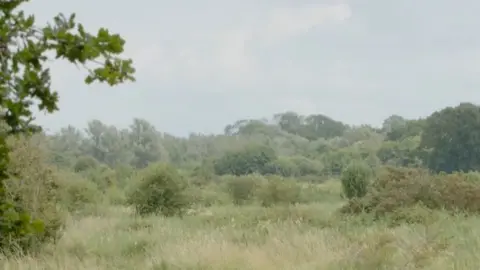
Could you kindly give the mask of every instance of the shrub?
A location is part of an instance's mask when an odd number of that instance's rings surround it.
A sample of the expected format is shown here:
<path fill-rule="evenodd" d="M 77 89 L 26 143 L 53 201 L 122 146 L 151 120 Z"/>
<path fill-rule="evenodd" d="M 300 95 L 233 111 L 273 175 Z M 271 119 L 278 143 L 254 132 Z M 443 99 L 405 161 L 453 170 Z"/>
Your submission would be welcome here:
<path fill-rule="evenodd" d="M 127 199 L 127 203 L 135 208 L 136 213 L 142 216 L 152 214 L 161 214 L 165 216 L 181 215 L 188 205 L 187 197 L 185 193 L 186 186 L 185 181 L 179 174 L 176 169 L 166 164 L 153 164 L 139 172 L 138 177 Z"/>
<path fill-rule="evenodd" d="M 464 174 L 463 174 L 469 182 L 477 183 L 480 184 L 480 172 L 470 171 L 472 172 L 468 172 Z"/>
<path fill-rule="evenodd" d="M 95 183 L 102 192 L 108 189 L 117 185 L 117 175 L 116 171 L 105 165 L 99 165 L 93 169 L 86 171 L 81 175 L 83 175 L 87 178 Z"/>
<path fill-rule="evenodd" d="M 383 217 L 399 211 L 399 210 L 420 205 L 424 208 L 435 210 L 446 210 L 452 213 L 455 212 L 480 213 L 480 183 L 471 180 L 471 175 L 460 173 L 431 175 L 427 170 L 408 168 L 398 168 L 388 167 L 381 171 L 365 197 L 357 200 L 351 200 L 348 204 L 343 207 L 342 212 L 347 213 L 355 213 L 364 212 L 371 213 L 377 218 Z"/>
<path fill-rule="evenodd" d="M 342 201 L 342 189 L 340 181 L 337 179 L 333 179 L 323 182 L 325 183 L 319 184 L 301 183 L 301 199 L 300 203 L 307 204 L 317 202 L 324 202 L 333 203 L 337 202 Z"/>
<path fill-rule="evenodd" d="M 341 180 L 343 191 L 345 195 L 349 199 L 356 198 L 360 198 L 366 195 L 372 171 L 370 167 L 364 163 L 358 162 L 353 162 L 345 168 L 341 176 Z"/>
<path fill-rule="evenodd" d="M 200 186 L 193 184 L 188 187 L 186 191 L 188 197 L 190 202 L 191 200 L 196 206 L 200 206 L 209 207 L 215 205 L 222 205 L 231 204 L 232 200 L 229 194 L 218 184 L 214 183 L 207 184 L 209 185 Z"/>
<path fill-rule="evenodd" d="M 431 207 L 440 208 L 452 211 L 460 211 L 474 213 L 480 213 L 480 182 L 472 180 L 472 174 L 456 173 L 443 175 L 434 175 L 432 181 L 434 184 L 435 188 L 429 192 L 428 201 Z"/>
<path fill-rule="evenodd" d="M 14 215 L 6 219 L 4 214 L 1 215 L 2 219 L 0 239 L 0 249 L 4 250 L 13 247 L 19 248 L 23 250 L 33 248 L 50 239 L 55 239 L 64 222 L 65 213 L 60 210 L 57 206 L 58 198 L 58 175 L 54 168 L 47 165 L 46 151 L 39 146 L 44 144 L 42 136 L 38 135 L 30 138 L 22 136 L 16 138 L 10 137 L 7 142 L 10 149 L 9 156 L 10 160 L 7 167 L 7 173 L 11 177 L 4 182 L 7 202 L 11 202 L 13 208 L 17 214 L 11 213 Z M 6 231 L 4 226 L 8 226 L 8 222 L 16 223 L 21 222 L 25 222 L 25 227 L 17 231 Z M 27 224 L 33 222 L 33 227 Z"/>
<path fill-rule="evenodd" d="M 60 194 L 61 200 L 61 205 L 70 212 L 77 213 L 81 212 L 90 206 L 94 205 L 100 202 L 102 195 L 99 190 L 96 184 L 89 180 L 84 178 L 79 174 L 63 171 L 59 180 L 59 184 L 61 192 Z"/>
<path fill-rule="evenodd" d="M 82 172 L 95 169 L 96 168 L 99 166 L 99 162 L 94 158 L 90 156 L 82 156 L 77 159 L 73 166 L 74 171 L 77 172 Z"/>
<path fill-rule="evenodd" d="M 316 184 L 320 184 L 330 179 L 330 176 L 326 175 L 307 175 L 303 176 L 295 177 L 295 178 L 298 182 Z"/>
<path fill-rule="evenodd" d="M 224 177 L 227 184 L 227 188 L 228 192 L 231 196 L 234 204 L 241 205 L 246 203 L 254 198 L 256 189 L 261 183 L 261 182 L 266 180 L 262 176 L 254 174 L 243 176 L 234 176 Z"/>
<path fill-rule="evenodd" d="M 212 162 L 208 160 L 204 160 L 201 165 L 194 167 L 192 171 L 189 176 L 190 178 L 190 184 L 201 186 L 207 185 L 215 180 L 216 177 L 215 172 L 213 165 L 213 162 Z"/>
<path fill-rule="evenodd" d="M 397 226 L 403 223 L 412 224 L 422 224 L 427 225 L 432 223 L 438 220 L 439 216 L 439 212 L 426 207 L 422 203 L 418 203 L 411 206 L 405 207 L 401 207 L 397 209 L 391 213 L 386 213 L 385 218 L 386 222 L 391 226 Z"/>
<path fill-rule="evenodd" d="M 377 217 L 384 216 L 395 211 L 399 208 L 413 206 L 423 200 L 430 200 L 429 193 L 433 194 L 435 186 L 431 183 L 427 170 L 417 169 L 388 167 L 380 171 L 376 179 L 372 184 L 371 188 L 366 196 L 360 199 L 350 201 L 342 210 L 343 212 L 356 213 L 363 212 L 372 213 Z"/>
<path fill-rule="evenodd" d="M 128 183 L 129 180 L 135 171 L 135 169 L 129 165 L 122 164 L 114 167 L 114 169 L 117 181 L 117 185 L 118 187 L 123 189 Z"/>
<path fill-rule="evenodd" d="M 104 195 L 105 195 L 107 201 L 106 202 L 112 205 L 125 205 L 126 203 L 126 195 L 124 191 L 124 190 L 114 186 L 115 187 L 111 187 L 106 190 Z"/>
<path fill-rule="evenodd" d="M 267 183 L 263 185 L 258 194 L 258 198 L 262 206 L 268 207 L 277 204 L 294 204 L 300 202 L 301 188 L 297 182 L 291 179 L 286 179 L 281 177 L 275 176 L 270 176 Z"/>

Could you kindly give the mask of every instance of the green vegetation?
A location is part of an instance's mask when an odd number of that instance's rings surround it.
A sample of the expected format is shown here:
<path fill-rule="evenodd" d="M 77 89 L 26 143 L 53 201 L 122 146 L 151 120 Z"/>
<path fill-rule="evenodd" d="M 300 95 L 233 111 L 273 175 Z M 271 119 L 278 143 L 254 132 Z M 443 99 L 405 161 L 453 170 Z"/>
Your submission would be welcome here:
<path fill-rule="evenodd" d="M 43 65 L 51 51 L 74 64 L 101 63 L 99 69 L 91 69 L 86 82 L 106 82 L 112 85 L 133 79 L 132 61 L 116 58 L 123 50 L 124 40 L 103 28 L 96 35 L 88 34 L 72 17 L 56 16 L 52 25 L 37 28 L 33 17 L 26 17 L 20 10 L 23 1 L 11 1 L 0 5 L 3 16 L 0 20 L 1 91 L 2 125 L 0 139 L 0 267 L 4 269 L 355 269 L 480 269 L 480 186 L 479 159 L 480 106 L 465 103 L 437 111 L 425 119 L 405 119 L 397 114 L 387 118 L 381 128 L 366 126 L 350 126 L 324 115 L 303 116 L 293 112 L 279 113 L 269 121 L 252 119 L 240 120 L 226 127 L 224 134 L 209 135 L 192 134 L 186 139 L 158 131 L 146 120 L 136 118 L 128 129 L 121 129 L 93 119 L 84 132 L 70 125 L 50 136 L 30 124 L 33 101 L 40 103 L 40 108 L 51 112 L 56 109 L 57 95 L 50 87 L 50 73 Z"/>
<path fill-rule="evenodd" d="M 0 23 L 0 96 L 1 118 L 3 126 L 0 137 L 0 248 L 5 250 L 18 249 L 25 251 L 55 233 L 51 232 L 52 226 L 47 223 L 46 208 L 56 207 L 55 203 L 54 182 L 39 162 L 37 157 L 23 157 L 24 161 L 14 160 L 9 163 L 9 146 L 7 142 L 8 137 L 38 131 L 38 127 L 31 125 L 33 104 L 38 101 L 38 108 L 50 113 L 57 110 L 58 94 L 50 89 L 51 77 L 49 69 L 44 66 L 50 60 L 49 53 L 55 53 L 57 59 L 64 59 L 74 64 L 100 63 L 100 67 L 88 69 L 89 73 L 85 80 L 86 83 L 98 82 L 107 82 L 112 85 L 135 79 L 131 76 L 135 70 L 131 67 L 131 60 L 122 60 L 116 56 L 123 52 L 124 41 L 118 34 L 111 35 L 107 29 L 99 29 L 97 36 L 86 32 L 82 24 L 75 23 L 75 16 L 66 17 L 62 14 L 55 17 L 52 24 L 41 27 L 35 26 L 35 16 L 26 16 L 20 7 L 28 0 L 3 1 L 0 5 L 1 16 Z M 39 167 L 40 171 L 35 171 L 36 167 L 29 168 L 33 172 L 41 175 L 25 175 L 24 168 L 31 163 Z M 22 169 L 8 167 L 17 162 Z M 38 188 L 31 191 L 33 181 Z M 28 193 L 22 194 L 24 189 Z M 47 200 L 43 206 L 43 199 Z"/>
<path fill-rule="evenodd" d="M 240 121 L 226 128 L 226 134 L 211 135 L 193 134 L 187 138 L 180 138 L 158 131 L 145 120 L 135 119 L 129 129 L 121 130 L 96 120 L 90 122 L 86 134 L 70 126 L 53 135 L 38 133 L 33 136 L 7 136 L 10 149 L 7 170 L 10 176 L 4 183 L 8 201 L 40 222 L 42 231 L 5 245 L 2 266 L 6 269 L 38 268 L 59 269 L 138 269 L 306 269 L 476 269 L 480 264 L 479 252 L 480 238 L 475 236 L 480 222 L 480 173 L 476 171 L 476 150 L 472 142 L 478 129 L 472 119 L 480 119 L 480 111 L 476 105 L 461 105 L 436 112 L 426 119 L 407 120 L 397 116 L 389 117 L 380 129 L 367 126 L 355 127 L 344 125 L 343 134 L 323 138 L 330 132 L 322 131 L 315 135 L 302 116 L 289 125 L 287 121 L 268 123 L 257 120 Z M 458 112 L 470 116 L 468 124 L 452 122 L 449 118 Z M 433 143 L 450 135 L 459 145 L 455 146 Z M 310 130 L 307 137 L 291 128 L 296 125 L 303 132 Z M 455 152 L 461 164 L 445 154 Z M 446 114 L 448 127 L 440 120 Z M 441 129 L 444 137 L 439 137 L 435 129 Z M 23 248 L 23 254 L 17 251 L 19 246 Z"/>
<path fill-rule="evenodd" d="M 177 173 L 176 169 L 168 165 L 161 164 L 146 168 L 141 171 L 138 180 L 131 180 L 136 181 L 128 197 L 127 203 L 135 208 L 136 213 L 143 216 L 153 214 L 162 214 L 166 216 L 180 215 L 188 205 L 184 193 L 185 186 L 180 175 Z"/>
<path fill-rule="evenodd" d="M 353 162 L 346 167 L 340 178 L 343 189 L 344 194 L 348 199 L 359 198 L 364 197 L 367 193 L 369 185 L 371 174 L 371 168 L 366 164 L 359 162 Z"/>

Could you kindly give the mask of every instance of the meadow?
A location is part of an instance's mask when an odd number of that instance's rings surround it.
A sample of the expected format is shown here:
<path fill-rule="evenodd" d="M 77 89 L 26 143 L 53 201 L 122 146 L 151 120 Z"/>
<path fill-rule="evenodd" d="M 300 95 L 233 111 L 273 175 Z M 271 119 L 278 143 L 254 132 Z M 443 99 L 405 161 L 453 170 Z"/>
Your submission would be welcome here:
<path fill-rule="evenodd" d="M 264 207 L 254 203 L 238 206 L 224 201 L 215 205 L 194 207 L 181 217 L 148 216 L 143 218 L 133 214 L 131 208 L 104 203 L 92 205 L 80 214 L 68 216 L 66 226 L 60 239 L 44 248 L 40 253 L 33 255 L 4 257 L 1 261 L 2 269 L 190 269 L 378 269 L 480 269 L 480 216 L 451 215 L 443 211 L 427 212 L 436 218 L 414 223 L 394 224 L 389 220 L 372 221 L 360 215 L 344 217 L 338 214 L 338 210 L 346 201 L 340 197 L 341 188 L 339 180 L 331 180 L 321 184 L 303 186 L 303 191 L 309 193 L 309 202 L 292 205 L 279 205 Z M 413 212 L 428 215 L 422 209 L 409 209 Z"/>

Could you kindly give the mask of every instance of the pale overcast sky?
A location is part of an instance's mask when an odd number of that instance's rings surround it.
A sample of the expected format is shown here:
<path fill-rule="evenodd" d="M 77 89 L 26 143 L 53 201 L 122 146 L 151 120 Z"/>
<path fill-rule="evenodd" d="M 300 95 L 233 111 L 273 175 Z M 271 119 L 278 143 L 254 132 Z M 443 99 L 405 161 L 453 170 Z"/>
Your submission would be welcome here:
<path fill-rule="evenodd" d="M 28 10 L 38 15 L 39 22 L 43 22 L 59 12 L 74 13 L 90 30 L 105 26 L 127 38 L 127 54 L 134 59 L 137 70 L 137 82 L 114 88 L 101 85 L 84 86 L 83 73 L 74 67 L 61 63 L 54 66 L 54 86 L 60 93 L 60 111 L 50 116 L 38 116 L 39 122 L 53 131 L 70 124 L 83 128 L 90 119 L 98 119 L 106 123 L 126 127 L 134 117 L 147 119 L 160 130 L 179 135 L 186 135 L 190 132 L 221 132 L 226 125 L 239 119 L 269 117 L 275 113 L 291 110 L 304 114 L 321 113 L 350 124 L 380 124 L 388 115 L 397 114 L 410 118 L 427 115 L 437 109 L 464 101 L 480 103 L 480 16 L 480 1 L 468 0 L 403 0 L 399 1 L 373 0 L 203 0 L 140 0 L 130 1 L 108 0 L 33 0 L 28 6 Z"/>

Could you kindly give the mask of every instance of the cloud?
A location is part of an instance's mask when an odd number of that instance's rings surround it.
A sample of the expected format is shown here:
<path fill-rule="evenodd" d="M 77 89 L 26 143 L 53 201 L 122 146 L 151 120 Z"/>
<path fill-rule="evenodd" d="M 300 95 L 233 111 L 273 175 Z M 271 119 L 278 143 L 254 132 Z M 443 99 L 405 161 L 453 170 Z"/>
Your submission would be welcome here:
<path fill-rule="evenodd" d="M 196 32 L 196 42 L 181 44 L 174 46 L 166 46 L 161 39 L 145 47 L 146 42 L 135 46 L 136 50 L 132 55 L 142 76 L 157 82 L 187 81 L 199 83 L 217 81 L 223 85 L 250 86 L 258 83 L 263 77 L 271 75 L 268 71 L 268 66 L 258 59 L 258 55 L 281 43 L 298 36 L 303 35 L 313 30 L 318 26 L 326 23 L 346 21 L 351 15 L 351 10 L 347 4 L 335 4 L 331 5 L 308 5 L 293 7 L 286 7 L 272 8 L 260 14 L 255 18 L 247 18 L 240 16 L 236 25 L 224 28 L 211 33 L 206 29 L 198 28 L 204 31 L 204 38 L 199 38 Z M 192 35 L 193 33 L 185 31 L 184 36 Z M 287 67 L 277 67 L 274 69 L 284 69 Z"/>
<path fill-rule="evenodd" d="M 37 15 L 40 24 L 59 12 L 76 13 L 87 29 L 94 30 L 102 26 L 119 33 L 127 40 L 127 56 L 133 58 L 137 69 L 137 82 L 114 88 L 98 84 L 85 86 L 77 69 L 65 63 L 56 65 L 53 72 L 54 88 L 60 91 L 60 113 L 42 120 L 46 126 L 58 128 L 67 124 L 81 125 L 93 118 L 124 126 L 130 124 L 132 117 L 146 118 L 161 129 L 179 134 L 185 134 L 189 131 L 221 131 L 224 125 L 246 117 L 265 117 L 281 111 L 294 110 L 304 113 L 323 113 L 348 123 L 380 123 L 389 115 L 394 113 L 410 117 L 425 116 L 433 110 L 463 100 L 479 100 L 480 68 L 480 36 L 474 34 L 478 31 L 480 1 L 468 1 L 461 5 L 453 1 L 415 0 L 396 1 L 312 0 L 253 0 L 157 1 L 149 0 L 127 1 L 104 0 L 100 1 L 46 0 L 31 1 L 29 10 Z"/>
<path fill-rule="evenodd" d="M 214 65 L 219 65 L 212 70 L 222 70 L 229 79 L 236 79 L 236 81 L 244 79 L 251 78 L 256 72 L 255 68 L 257 64 L 255 60 L 251 55 L 249 45 L 252 41 L 253 36 L 251 31 L 239 30 L 232 30 L 222 35 L 218 43 L 218 49 L 214 52 Z"/>
<path fill-rule="evenodd" d="M 350 7 L 346 4 L 322 5 L 319 4 L 315 5 L 308 5 L 292 8 L 277 8 L 271 11 L 269 15 L 265 26 L 263 30 L 260 34 L 264 39 L 275 42 L 294 37 L 298 35 L 305 34 L 315 27 L 325 23 L 343 21 L 347 19 L 352 15 Z"/>

